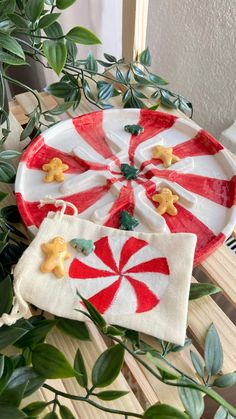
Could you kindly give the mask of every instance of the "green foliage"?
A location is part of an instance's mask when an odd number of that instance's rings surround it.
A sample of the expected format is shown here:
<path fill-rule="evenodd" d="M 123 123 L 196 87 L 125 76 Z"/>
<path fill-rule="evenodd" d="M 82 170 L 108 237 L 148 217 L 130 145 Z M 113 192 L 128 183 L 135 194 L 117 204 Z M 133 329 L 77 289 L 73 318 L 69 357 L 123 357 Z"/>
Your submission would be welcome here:
<path fill-rule="evenodd" d="M 92 32 L 85 28 L 80 26 L 79 26 L 72 28 L 66 35 L 66 39 L 67 39 L 76 43 L 82 44 L 85 45 L 89 45 L 100 44 L 101 42 Z"/>
<path fill-rule="evenodd" d="M 61 419 L 76 419 L 69 409 L 68 408 L 68 407 L 61 405 L 60 407 L 60 411 Z"/>
<path fill-rule="evenodd" d="M 58 75 L 60 74 L 66 62 L 67 52 L 67 50 L 64 41 L 57 41 L 47 40 L 43 42 L 43 49 L 46 59 L 47 57 L 48 62 L 52 68 L 56 73 Z"/>
<path fill-rule="evenodd" d="M 183 412 L 173 407 L 169 406 L 165 404 L 160 404 L 158 405 L 154 405 L 147 409 L 144 414 L 143 418 L 146 419 L 172 419 L 170 418 L 177 419 L 188 419 L 188 416 Z"/>
<path fill-rule="evenodd" d="M 196 390 L 189 388 L 179 387 L 178 389 L 180 398 L 186 411 L 189 415 L 191 419 L 199 419 L 201 418 L 204 411 L 204 403 L 203 394 L 200 392 Z"/>
<path fill-rule="evenodd" d="M 223 351 L 219 336 L 215 327 L 213 323 L 209 328 L 206 337 L 205 341 L 204 354 L 206 369 L 209 375 L 210 376 L 214 375 L 220 371 L 222 367 L 223 363 Z"/>
<path fill-rule="evenodd" d="M 41 413 L 42 413 L 45 408 L 46 408 L 47 404 L 48 403 L 41 401 L 37 401 L 39 402 L 33 402 L 27 405 L 22 409 L 24 413 L 28 415 L 29 416 L 37 416 Z"/>
<path fill-rule="evenodd" d="M 101 400 L 106 401 L 111 401 L 117 399 L 126 395 L 130 392 L 126 391 L 120 391 L 110 390 L 108 391 L 104 391 L 97 393 L 93 393 L 95 396 Z"/>
<path fill-rule="evenodd" d="M 124 351 L 123 347 L 118 344 L 113 346 L 109 348 L 100 355 L 95 364 L 92 371 L 92 382 L 94 387 L 105 387 L 112 383 L 118 376 L 123 365 L 124 357 Z"/>
<path fill-rule="evenodd" d="M 76 379 L 81 386 L 87 389 L 88 381 L 86 369 L 82 355 L 78 347 L 76 354 L 74 362 L 74 369 L 78 374 L 76 377 Z"/>
<path fill-rule="evenodd" d="M 51 379 L 62 378 L 75 377 L 75 372 L 74 370 L 66 359 L 64 355 L 56 348 L 48 344 L 43 343 L 38 345 L 33 349 L 32 354 L 32 364 L 36 372 L 45 378 Z"/>
<path fill-rule="evenodd" d="M 207 283 L 192 283 L 190 289 L 189 300 L 192 300 L 200 298 L 204 296 L 215 294 L 221 291 L 221 289 L 213 284 Z"/>
<path fill-rule="evenodd" d="M 57 321 L 57 327 L 61 330 L 68 335 L 76 338 L 79 340 L 83 340 L 85 341 L 90 339 L 88 329 L 85 323 L 80 321 L 73 320 L 62 318 L 58 318 Z"/>

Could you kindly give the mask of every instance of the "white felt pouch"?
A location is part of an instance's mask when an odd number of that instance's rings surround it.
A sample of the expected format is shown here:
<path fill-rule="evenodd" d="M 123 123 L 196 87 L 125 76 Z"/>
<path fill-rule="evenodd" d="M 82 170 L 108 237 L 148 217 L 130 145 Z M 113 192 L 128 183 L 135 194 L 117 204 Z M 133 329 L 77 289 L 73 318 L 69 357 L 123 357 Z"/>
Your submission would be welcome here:
<path fill-rule="evenodd" d="M 74 309 L 85 309 L 76 293 L 77 289 L 81 295 L 92 302 L 104 316 L 107 322 L 149 334 L 162 339 L 182 345 L 185 338 L 187 315 L 188 300 L 196 238 L 194 234 L 152 234 L 130 231 L 124 231 L 100 226 L 75 216 L 65 215 L 61 212 L 48 214 L 41 225 L 37 235 L 23 255 L 16 266 L 14 272 L 16 303 L 11 316 L 5 315 L 1 322 L 11 323 L 25 313 L 27 306 L 24 301 L 56 315 L 72 319 L 88 321 L 87 317 Z M 65 238 L 70 257 L 64 261 L 66 275 L 60 279 L 55 276 L 53 272 L 41 273 L 40 267 L 45 257 L 41 245 L 50 241 L 57 236 Z M 69 242 L 75 238 L 91 239 L 95 245 L 95 251 L 86 256 L 74 249 Z"/>

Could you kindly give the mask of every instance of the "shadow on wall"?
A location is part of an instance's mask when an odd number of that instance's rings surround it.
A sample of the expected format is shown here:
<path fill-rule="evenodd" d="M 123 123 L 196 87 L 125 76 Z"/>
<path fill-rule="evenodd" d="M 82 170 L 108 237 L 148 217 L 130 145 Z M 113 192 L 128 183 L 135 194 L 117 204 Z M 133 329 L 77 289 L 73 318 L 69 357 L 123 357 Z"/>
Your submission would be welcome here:
<path fill-rule="evenodd" d="M 219 138 L 220 132 L 233 123 L 236 118 L 235 74 L 236 60 L 236 29 L 235 25 L 236 15 L 236 0 L 201 0 L 197 1 L 181 0 L 167 0 L 163 1 L 149 0 L 149 10 L 147 34 L 147 43 L 150 47 L 153 58 L 153 71 L 171 82 L 171 88 L 186 96 L 193 102 L 194 110 L 193 118 L 198 124 Z"/>

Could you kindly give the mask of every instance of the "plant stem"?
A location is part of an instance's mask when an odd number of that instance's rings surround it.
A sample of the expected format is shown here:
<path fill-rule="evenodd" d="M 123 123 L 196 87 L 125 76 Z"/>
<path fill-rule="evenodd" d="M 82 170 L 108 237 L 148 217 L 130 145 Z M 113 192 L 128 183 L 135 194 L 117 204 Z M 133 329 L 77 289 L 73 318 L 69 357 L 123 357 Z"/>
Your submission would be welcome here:
<path fill-rule="evenodd" d="M 38 105 L 38 106 L 40 113 L 42 113 L 42 109 L 40 101 L 35 91 L 28 86 L 17 80 L 13 79 L 5 74 L 3 74 L 3 78 L 7 80 L 11 83 L 15 84 L 27 90 L 32 93 L 35 97 L 37 101 Z"/>
<path fill-rule="evenodd" d="M 133 412 L 128 412 L 115 409 L 108 408 L 104 406 L 100 405 L 92 400 L 89 399 L 85 397 L 79 396 L 74 395 L 60 391 L 55 389 L 51 386 L 47 384 L 43 384 L 43 387 L 59 396 L 73 400 L 79 401 L 83 401 L 103 411 L 115 414 L 126 415 L 133 417 L 139 418 L 143 418 L 143 416 L 144 415 Z"/>

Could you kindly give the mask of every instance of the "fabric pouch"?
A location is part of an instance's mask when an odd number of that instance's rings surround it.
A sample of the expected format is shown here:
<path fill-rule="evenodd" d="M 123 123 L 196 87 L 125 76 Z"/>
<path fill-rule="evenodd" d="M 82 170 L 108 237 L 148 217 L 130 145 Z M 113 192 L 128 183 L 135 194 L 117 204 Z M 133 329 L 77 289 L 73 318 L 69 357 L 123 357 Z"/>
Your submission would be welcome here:
<path fill-rule="evenodd" d="M 65 207 L 61 212 L 49 213 L 42 223 L 36 236 L 22 256 L 14 270 L 15 305 L 10 315 L 4 314 L 0 320 L 2 324 L 11 324 L 19 318 L 26 314 L 28 307 L 25 301 L 55 315 L 77 320 L 88 321 L 88 318 L 75 309 L 85 310 L 77 293 L 90 301 L 104 316 L 107 322 L 149 334 L 161 339 L 183 345 L 185 338 L 187 316 L 188 300 L 196 238 L 194 234 L 152 234 L 139 232 L 118 230 L 98 225 L 79 218 L 76 214 L 76 207 L 74 216 L 64 214 Z M 95 249 L 87 256 L 72 246 L 70 242 L 75 239 L 92 240 Z M 51 242 L 59 236 L 66 245 L 66 249 L 57 249 L 54 259 L 50 258 Z M 49 263 L 50 272 L 44 272 L 46 258 Z M 64 276 L 59 278 L 62 269 L 66 270 Z M 63 257 L 59 256 L 64 250 Z"/>

